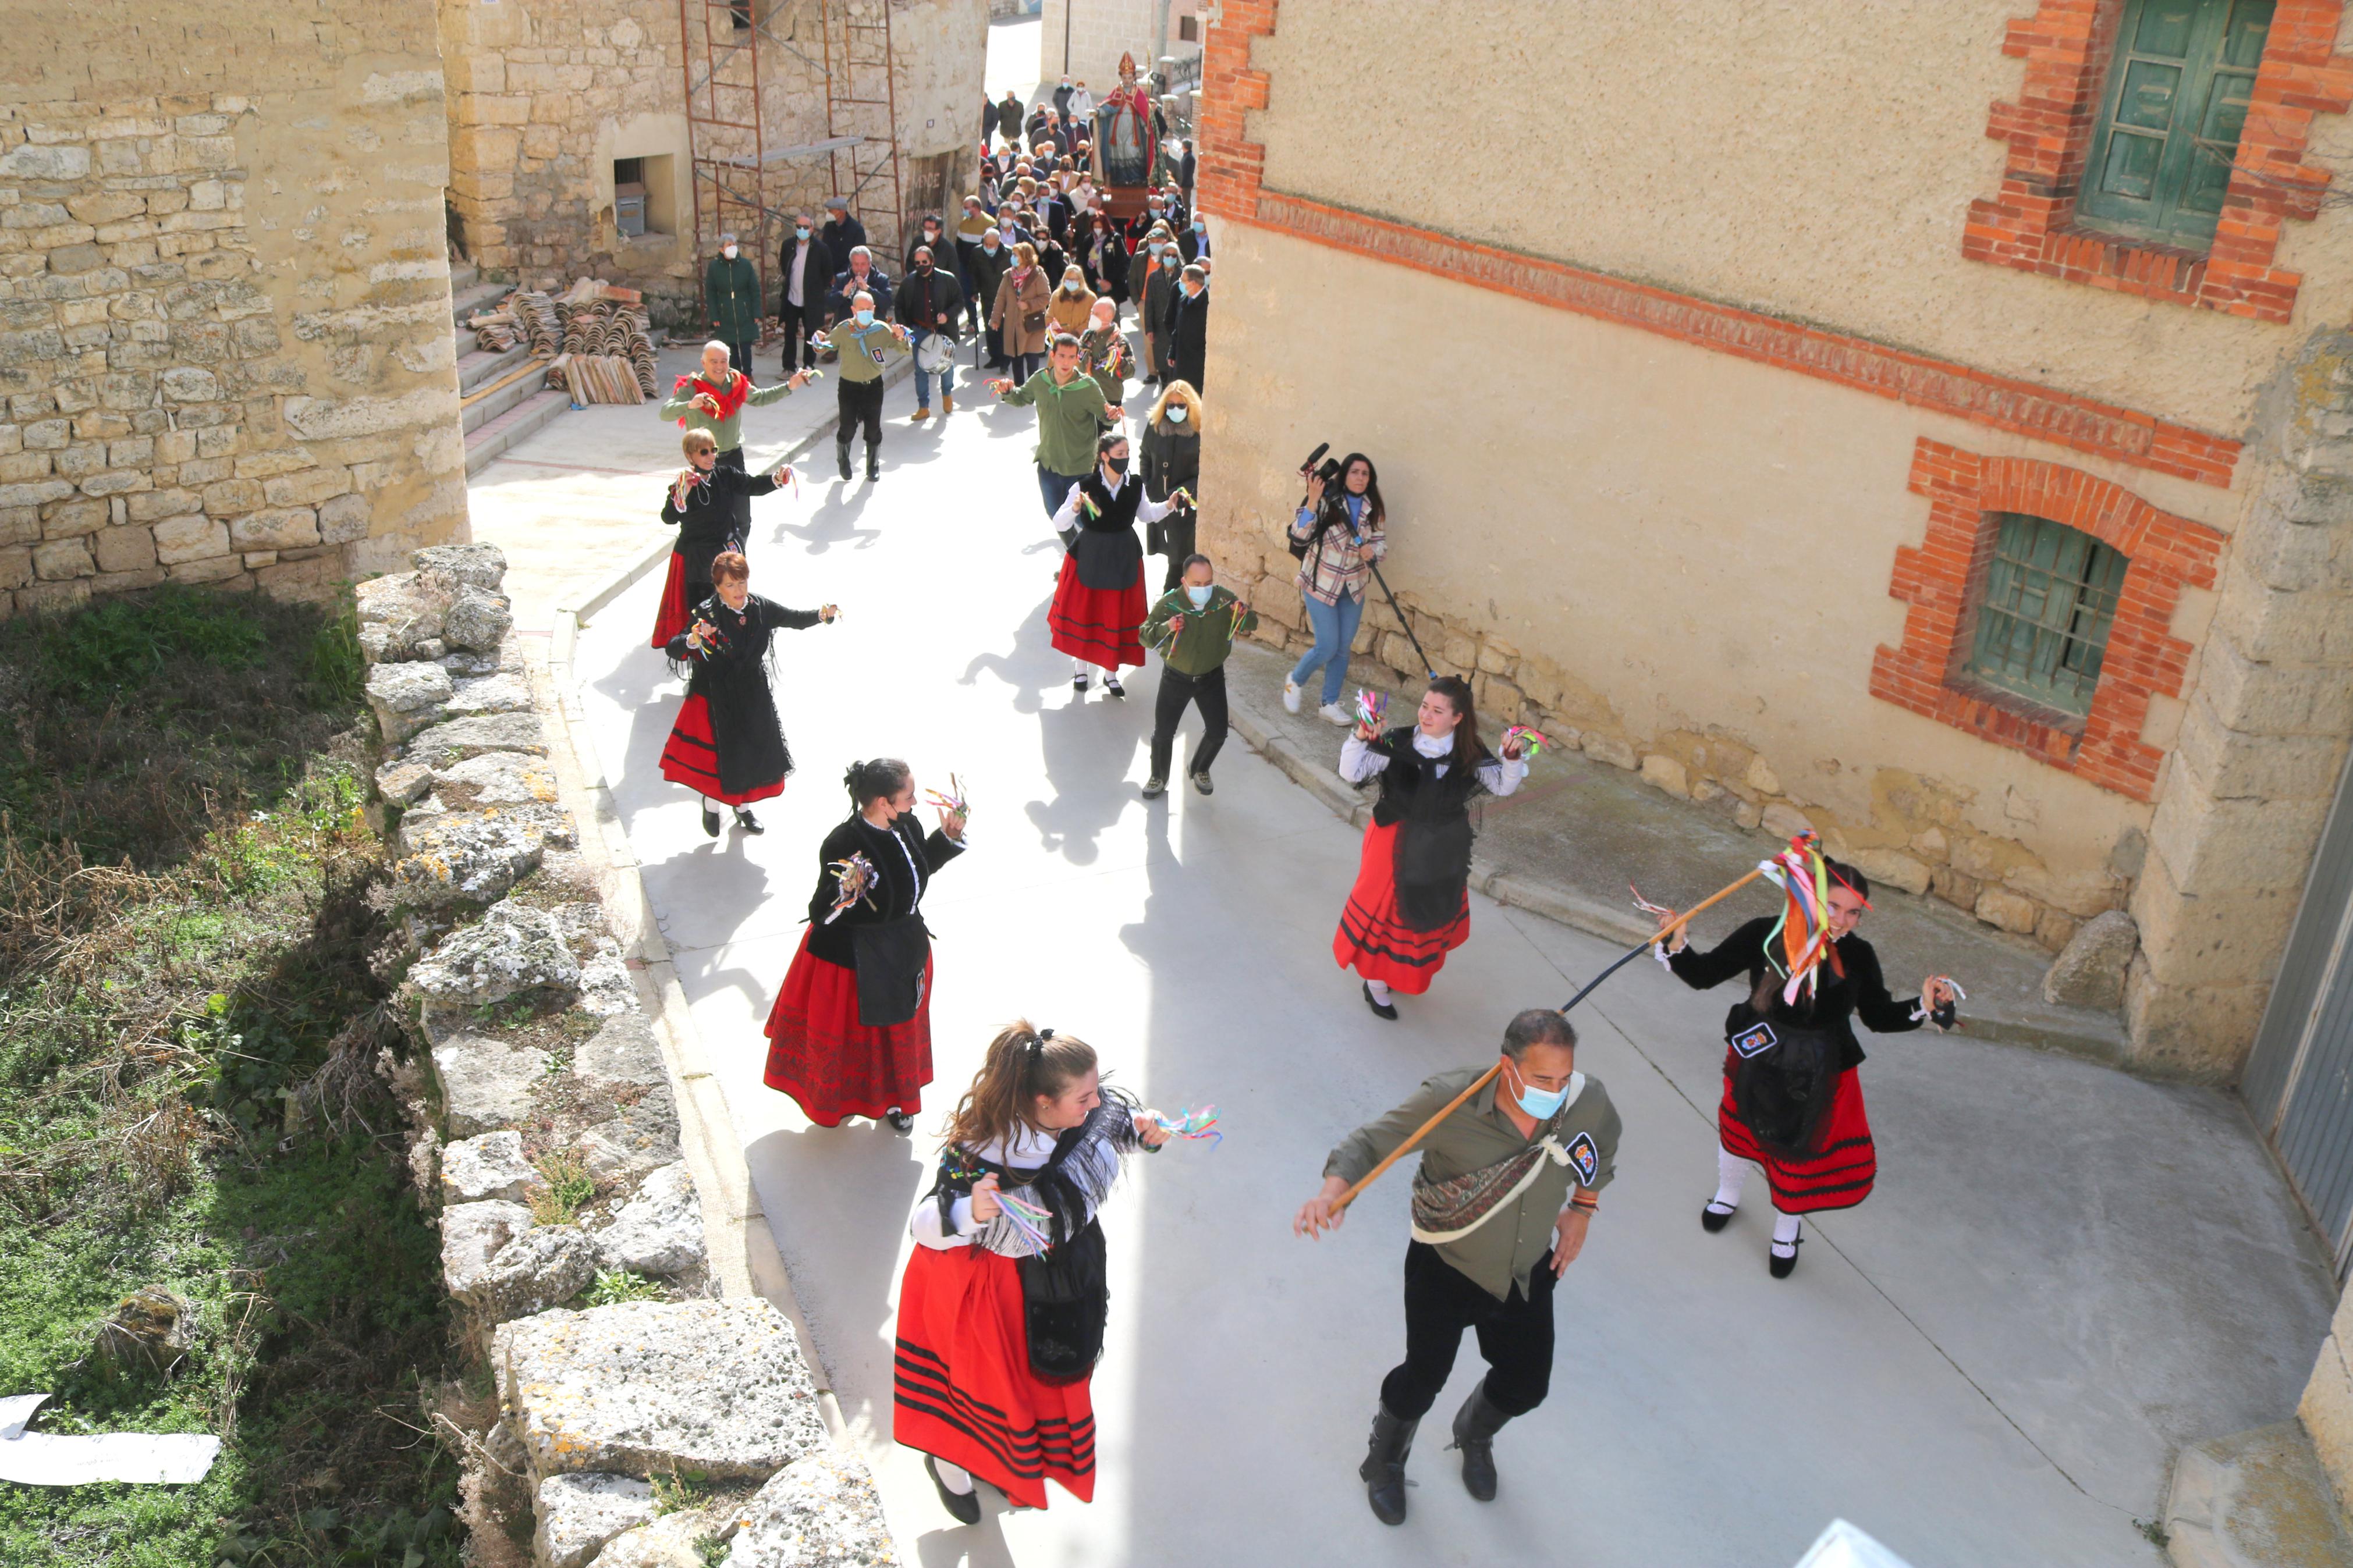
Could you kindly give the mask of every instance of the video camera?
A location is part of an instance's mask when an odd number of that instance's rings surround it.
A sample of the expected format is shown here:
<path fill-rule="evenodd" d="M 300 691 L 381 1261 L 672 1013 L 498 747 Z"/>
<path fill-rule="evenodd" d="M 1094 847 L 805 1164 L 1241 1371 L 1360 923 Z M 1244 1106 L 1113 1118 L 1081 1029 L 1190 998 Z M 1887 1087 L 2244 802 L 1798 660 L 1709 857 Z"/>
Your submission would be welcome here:
<path fill-rule="evenodd" d="M 1318 445 L 1301 466 L 1299 470 L 1303 477 L 1314 475 L 1322 478 L 1328 487 L 1340 479 L 1341 471 L 1339 459 L 1326 458 L 1331 443 L 1325 442 Z"/>

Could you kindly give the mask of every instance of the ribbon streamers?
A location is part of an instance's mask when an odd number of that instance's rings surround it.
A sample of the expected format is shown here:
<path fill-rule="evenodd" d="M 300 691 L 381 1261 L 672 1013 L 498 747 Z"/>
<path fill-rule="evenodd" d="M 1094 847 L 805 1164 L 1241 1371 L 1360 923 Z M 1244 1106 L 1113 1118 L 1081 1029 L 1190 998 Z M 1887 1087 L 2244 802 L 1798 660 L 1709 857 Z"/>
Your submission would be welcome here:
<path fill-rule="evenodd" d="M 1360 688 L 1356 697 L 1356 710 L 1359 721 L 1376 730 L 1379 729 L 1388 708 L 1388 699 L 1387 695 L 1368 689 Z"/>
<path fill-rule="evenodd" d="M 1836 966 L 1829 929 L 1829 891 L 1832 878 L 1826 866 L 1817 836 L 1810 832 L 1792 837 L 1788 848 L 1759 866 L 1764 875 L 1785 893 L 1784 909 L 1765 941 L 1766 956 L 1776 971 L 1787 978 L 1781 993 L 1785 1004 L 1794 1005 L 1801 994 L 1810 998 L 1816 990 L 1818 968 L 1827 957 Z"/>
<path fill-rule="evenodd" d="M 826 921 L 829 924 L 839 915 L 862 900 L 871 903 L 870 893 L 877 879 L 875 868 L 863 853 L 856 853 L 845 858 L 829 863 L 828 868 L 837 879 L 837 892 L 834 905 Z"/>
<path fill-rule="evenodd" d="M 1156 1124 L 1174 1137 L 1189 1140 L 1208 1139 L 1214 1147 L 1222 1141 L 1222 1133 L 1215 1129 L 1219 1116 L 1214 1105 L 1206 1105 L 1197 1110 L 1181 1110 L 1174 1120 L 1155 1112 L 1152 1114 Z"/>
<path fill-rule="evenodd" d="M 1540 754 L 1545 748 L 1551 743 L 1542 733 L 1526 725 L 1514 724 L 1505 730 L 1503 739 L 1504 746 L 1510 747 L 1516 742 L 1523 755 L 1531 759 Z"/>
<path fill-rule="evenodd" d="M 942 811 L 967 818 L 969 812 L 960 777 L 952 772 L 950 791 L 945 795 L 934 789 L 926 789 L 929 803 Z"/>

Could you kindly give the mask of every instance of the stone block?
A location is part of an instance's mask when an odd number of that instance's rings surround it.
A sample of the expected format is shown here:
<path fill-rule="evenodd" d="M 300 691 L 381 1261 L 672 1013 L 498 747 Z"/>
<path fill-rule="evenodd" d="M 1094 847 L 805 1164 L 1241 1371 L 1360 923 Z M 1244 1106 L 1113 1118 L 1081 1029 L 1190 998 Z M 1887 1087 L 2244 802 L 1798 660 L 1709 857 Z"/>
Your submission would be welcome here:
<path fill-rule="evenodd" d="M 817 1568 L 820 1565 L 881 1563 L 897 1561 L 878 1494 L 871 1475 L 856 1458 L 828 1447 L 808 1453 L 769 1479 L 742 1512 L 743 1527 L 733 1539 L 728 1561 L 733 1568 Z"/>
<path fill-rule="evenodd" d="M 2200 898 L 2223 890 L 2302 885 L 2329 804 L 2326 797 L 2296 800 L 2215 799 L 2207 795 L 2200 781 L 2185 769 L 2174 772 L 2151 822 L 2148 837 L 2154 858 L 2164 860 L 2175 883 Z"/>
<path fill-rule="evenodd" d="M 217 377 L 212 373 L 190 365 L 163 371 L 158 377 L 158 384 L 165 398 L 173 403 L 208 403 L 217 401 L 222 394 Z"/>
<path fill-rule="evenodd" d="M 576 1297 L 595 1282 L 597 1258 L 593 1241 L 576 1226 L 539 1226 L 521 1234 L 498 1251 L 481 1275 L 464 1291 L 452 1288 L 451 1296 L 498 1321 L 540 1312 Z"/>
<path fill-rule="evenodd" d="M 249 479 L 228 479 L 207 484 L 203 490 L 203 509 L 217 516 L 231 516 L 259 510 L 265 502 L 261 481 Z"/>
<path fill-rule="evenodd" d="M 14 484 L 0 484 L 0 508 L 37 507 L 72 497 L 75 493 L 75 486 L 62 480 L 53 479 Z"/>
<path fill-rule="evenodd" d="M 448 721 L 419 734 L 410 745 L 408 755 L 444 768 L 466 758 L 493 752 L 514 752 L 544 757 L 548 752 L 536 715 L 517 713 L 490 715 Z"/>
<path fill-rule="evenodd" d="M 534 1225 L 529 1208 L 508 1201 L 484 1201 L 450 1206 L 440 1215 L 441 1255 L 445 1283 L 452 1295 L 472 1292 L 487 1275 L 493 1259 L 513 1238 L 528 1232 Z"/>
<path fill-rule="evenodd" d="M 464 584 L 443 615 L 443 639 L 453 648 L 489 651 L 496 649 L 512 626 L 512 615 L 504 597 L 470 584 Z"/>
<path fill-rule="evenodd" d="M 2345 747 L 2342 736 L 2249 734 L 2225 727 L 2200 691 L 2190 702 L 2175 746 L 2176 765 L 2196 779 L 2199 789 L 2213 799 L 2295 800 L 2325 797 L 2332 792 L 2344 760 Z"/>
<path fill-rule="evenodd" d="M 5 155 L 0 155 L 0 179 L 71 181 L 84 178 L 90 173 L 91 155 L 88 147 L 70 145 L 42 146 L 27 142 L 10 149 Z"/>
<path fill-rule="evenodd" d="M 196 492 L 183 489 L 172 488 L 137 493 L 125 498 L 126 515 L 130 521 L 145 523 L 196 512 L 204 508 L 202 499 Z"/>
<path fill-rule="evenodd" d="M 1585 754 L 1608 764 L 1630 772 L 1638 769 L 1640 763 L 1632 746 L 1624 740 L 1595 731 L 1587 731 L 1582 740 L 1582 749 Z"/>
<path fill-rule="evenodd" d="M 0 590 L 12 591 L 25 587 L 35 580 L 31 549 L 21 545 L 0 548 Z"/>
<path fill-rule="evenodd" d="M 738 1516 L 715 1506 L 664 1515 L 614 1538 L 595 1559 L 593 1568 L 707 1568 L 707 1561 L 699 1543 L 710 1538 L 726 1539 L 738 1529 Z M 895 1560 L 875 1555 L 867 1560 L 878 1563 Z"/>
<path fill-rule="evenodd" d="M 1652 753 L 1642 758 L 1639 773 L 1644 782 L 1678 798 L 1689 798 L 1691 794 L 1685 768 L 1678 759 L 1661 753 Z"/>
<path fill-rule="evenodd" d="M 51 538 L 72 537 L 92 533 L 106 526 L 112 519 L 112 510 L 105 500 L 88 498 L 76 498 L 42 509 L 42 535 Z"/>
<path fill-rule="evenodd" d="M 441 770 L 428 770 L 429 789 L 446 809 L 457 812 L 524 805 L 553 805 L 556 797 L 555 775 L 543 759 L 521 753 L 495 752 L 470 758 Z"/>
<path fill-rule="evenodd" d="M 2200 651 L 2200 696 L 2226 728 L 2249 734 L 2338 736 L 2353 730 L 2353 685 L 2343 670 L 2256 662 L 2239 651 L 2226 637 L 2210 637 Z"/>
<path fill-rule="evenodd" d="M 607 1265 L 649 1276 L 672 1276 L 701 1266 L 706 1261 L 704 1229 L 699 1198 L 688 1168 L 681 1161 L 651 1173 L 616 1214 L 612 1223 L 594 1236 L 600 1259 Z"/>
<path fill-rule="evenodd" d="M 654 1521 L 659 1511 L 650 1483 L 631 1477 L 600 1473 L 551 1475 L 540 1483 L 534 1494 L 533 1556 L 542 1568 L 586 1568 L 615 1538 Z"/>
<path fill-rule="evenodd" d="M 371 667 L 364 689 L 367 700 L 376 716 L 381 732 L 387 742 L 397 743 L 439 720 L 454 687 L 447 672 L 438 663 L 420 661 L 378 664 Z"/>
<path fill-rule="evenodd" d="M 1764 829 L 1777 838 L 1788 838 L 1816 831 L 1815 823 L 1803 812 L 1786 802 L 1776 802 L 1764 807 L 1761 819 Z"/>
<path fill-rule="evenodd" d="M 1957 909 L 1973 913 L 1982 886 L 1976 878 L 1947 865 L 1935 868 L 1931 877 L 1931 891 L 1936 897 Z"/>
<path fill-rule="evenodd" d="M 151 530 L 159 563 L 173 565 L 228 554 L 229 531 L 227 524 L 205 516 L 194 514 L 160 521 Z"/>
<path fill-rule="evenodd" d="M 352 491 L 352 470 L 340 467 L 320 467 L 266 479 L 262 486 L 269 504 L 280 507 L 306 507 Z"/>
<path fill-rule="evenodd" d="M 79 480 L 79 488 L 87 497 L 108 497 L 151 490 L 153 487 L 151 476 L 144 471 L 122 469 L 95 473 Z"/>
<path fill-rule="evenodd" d="M 168 570 L 173 580 L 192 583 L 220 583 L 245 576 L 246 571 L 239 557 L 232 554 L 171 564 Z"/>
<path fill-rule="evenodd" d="M 1749 788 L 1763 795 L 1778 795 L 1782 792 L 1778 776 L 1761 755 L 1752 756 L 1744 776 L 1744 781 Z"/>
<path fill-rule="evenodd" d="M 321 542 L 314 511 L 304 507 L 281 507 L 262 510 L 234 520 L 230 525 L 231 543 L 239 550 L 302 548 Z"/>
<path fill-rule="evenodd" d="M 127 218 L 144 216 L 146 209 L 145 198 L 136 192 L 90 192 L 67 197 L 66 205 L 75 220 L 92 225 L 113 223 Z"/>
<path fill-rule="evenodd" d="M 524 1156 L 521 1133 L 512 1130 L 501 1131 L 447 1144 L 440 1153 L 440 1191 L 444 1205 L 491 1200 L 521 1203 L 545 1182 Z"/>
<path fill-rule="evenodd" d="M 1989 887 L 1981 892 L 1973 911 L 1978 919 L 2006 931 L 2021 934 L 2031 933 L 2041 917 L 2042 908 L 2033 900 L 2004 889 Z"/>
<path fill-rule="evenodd" d="M 525 992 L 549 990 L 575 995 L 581 984 L 581 969 L 554 916 L 546 910 L 503 900 L 491 908 L 480 922 L 454 931 L 409 968 L 405 988 L 435 1006 L 476 1006 Z M 403 821 L 403 837 L 407 838 L 409 823 Z"/>
<path fill-rule="evenodd" d="M 791 1326 L 771 1303 L 756 1297 L 672 1303 L 632 1302 L 579 1311 L 553 1312 L 501 1326 L 493 1339 L 492 1369 L 536 1476 L 584 1471 L 641 1475 L 691 1468 L 719 1479 L 767 1478 L 806 1455 L 831 1453 L 811 1380 Z"/>
<path fill-rule="evenodd" d="M 343 494 L 326 500 L 317 508 L 317 524 L 322 543 L 332 544 L 353 542 L 367 538 L 372 521 L 372 506 L 366 496 L 359 494 Z"/>
<path fill-rule="evenodd" d="M 79 538 L 45 542 L 33 547 L 31 553 L 36 576 L 42 581 L 57 581 L 90 576 L 96 572 L 97 566 L 86 543 Z"/>
<path fill-rule="evenodd" d="M 1915 895 L 1926 893 L 1931 883 L 1931 869 L 1926 863 L 1900 851 L 1884 848 L 1858 848 L 1851 850 L 1847 859 L 1877 885 L 1891 886 Z"/>
<path fill-rule="evenodd" d="M 533 1092 L 548 1075 L 551 1059 L 546 1052 L 533 1047 L 462 1031 L 437 1040 L 431 1053 L 441 1098 L 444 1131 L 452 1138 L 462 1138 L 496 1131 L 530 1116 Z"/>
<path fill-rule="evenodd" d="M 2093 918 L 2078 930 L 2046 973 L 2042 984 L 2043 999 L 2052 1004 L 2112 1010 L 2123 1004 L 2127 970 L 2138 942 L 2137 928 L 2129 913 L 2111 910 Z"/>
<path fill-rule="evenodd" d="M 139 572 L 156 567 L 158 559 L 154 538 L 151 529 L 136 526 L 103 529 L 91 537 L 97 563 L 101 571 L 107 573 Z"/>

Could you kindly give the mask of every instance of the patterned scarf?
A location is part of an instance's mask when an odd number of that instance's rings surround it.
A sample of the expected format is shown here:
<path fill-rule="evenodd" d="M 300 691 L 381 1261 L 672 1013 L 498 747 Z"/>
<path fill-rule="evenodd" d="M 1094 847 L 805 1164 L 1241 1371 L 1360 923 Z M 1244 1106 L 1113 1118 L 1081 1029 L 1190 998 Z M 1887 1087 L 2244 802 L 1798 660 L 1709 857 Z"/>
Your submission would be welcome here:
<path fill-rule="evenodd" d="M 744 405 L 752 387 L 750 378 L 742 372 L 730 369 L 730 384 L 723 390 L 705 382 L 699 374 L 679 376 L 674 386 L 674 393 L 686 394 L 691 386 L 694 392 L 709 395 L 717 402 L 720 411 L 713 423 L 723 423 L 738 413 Z M 681 428 L 687 426 L 689 417 L 682 416 L 678 422 Z"/>

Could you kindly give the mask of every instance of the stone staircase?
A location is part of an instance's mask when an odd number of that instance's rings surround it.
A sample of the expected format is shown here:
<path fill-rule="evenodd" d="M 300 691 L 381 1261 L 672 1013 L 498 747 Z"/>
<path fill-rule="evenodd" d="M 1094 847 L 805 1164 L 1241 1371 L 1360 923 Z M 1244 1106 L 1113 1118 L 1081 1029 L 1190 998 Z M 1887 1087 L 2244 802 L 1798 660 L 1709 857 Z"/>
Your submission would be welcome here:
<path fill-rule="evenodd" d="M 461 398 L 467 472 L 470 479 L 501 454 L 529 437 L 570 406 L 567 394 L 545 387 L 541 374 L 521 374 L 531 359 L 527 346 L 520 344 L 501 353 L 478 349 L 466 318 L 493 305 L 511 290 L 512 284 L 483 281 L 472 265 L 456 265 L 451 273 L 457 376 Z"/>

